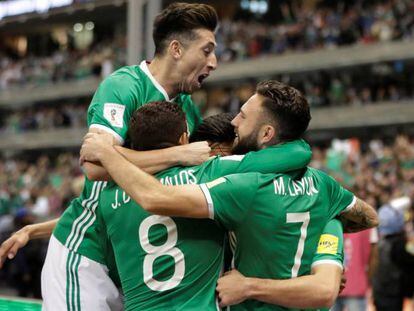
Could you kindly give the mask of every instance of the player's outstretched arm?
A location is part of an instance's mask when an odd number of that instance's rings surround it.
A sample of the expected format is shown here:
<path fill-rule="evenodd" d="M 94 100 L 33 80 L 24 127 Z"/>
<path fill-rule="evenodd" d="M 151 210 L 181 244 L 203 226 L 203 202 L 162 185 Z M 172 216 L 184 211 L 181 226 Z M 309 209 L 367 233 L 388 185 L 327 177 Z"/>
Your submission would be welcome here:
<path fill-rule="evenodd" d="M 350 233 L 364 230 L 375 227 L 379 225 L 379 221 L 377 213 L 373 207 L 364 201 L 358 198 L 356 198 L 355 204 L 347 210 L 341 213 L 340 218 L 344 228 L 344 232 Z"/>
<path fill-rule="evenodd" d="M 116 141 L 111 134 L 92 128 L 88 133 L 98 133 L 110 143 L 114 144 L 114 148 L 129 161 L 150 174 L 154 174 L 171 167 L 178 165 L 188 166 L 201 164 L 209 158 L 210 148 L 207 142 L 197 142 L 190 144 L 182 145 L 158 150 L 144 151 L 139 151 L 133 150 L 117 145 Z M 110 180 L 110 176 L 104 167 L 102 167 L 96 155 L 95 150 L 82 148 L 80 159 L 88 179 L 93 180 Z"/>
<path fill-rule="evenodd" d="M 293 279 L 279 280 L 272 279 L 250 278 L 244 277 L 241 273 L 236 270 L 228 272 L 218 280 L 217 290 L 221 307 L 238 304 L 248 299 L 252 299 L 289 308 L 328 308 L 332 306 L 338 294 L 342 273 L 342 269 L 335 265 L 324 264 L 313 267 L 311 275 L 298 277 Z"/>
<path fill-rule="evenodd" d="M 154 174 L 171 167 L 179 165 L 186 166 L 198 165 L 204 162 L 209 158 L 210 150 L 208 143 L 204 141 L 205 142 L 197 142 L 158 150 L 144 151 L 138 151 L 118 146 L 114 148 L 129 161 L 142 169 L 147 173 Z"/>
<path fill-rule="evenodd" d="M 19 249 L 23 247 L 31 240 L 41 238 L 45 238 L 50 237 L 59 219 L 59 218 L 53 220 L 41 223 L 36 224 L 28 225 L 24 227 L 18 231 L 12 234 L 10 238 L 3 242 L 0 247 L 0 268 L 2 267 L 4 262 L 6 258 L 13 259 L 17 253 Z"/>
<path fill-rule="evenodd" d="M 82 149 L 86 148 L 94 150 L 94 154 L 100 162 L 106 169 L 116 183 L 128 193 L 128 195 L 145 209 L 150 212 L 155 214 L 196 218 L 208 218 L 208 206 L 204 195 L 201 189 L 197 185 L 175 186 L 164 186 L 157 180 L 153 177 L 134 165 L 123 157 L 116 149 L 98 134 L 88 134 L 85 139 Z"/>
<path fill-rule="evenodd" d="M 119 146 L 119 142 L 110 134 L 104 131 L 95 128 L 91 128 L 88 133 L 99 133 L 109 143 L 113 144 L 117 151 L 132 163 L 150 174 L 154 174 L 165 169 L 178 165 L 188 166 L 201 164 L 209 158 L 210 148 L 207 142 L 197 142 L 190 144 L 172 147 L 159 150 L 145 151 L 138 151 Z M 112 180 L 104 167 L 99 162 L 93 150 L 87 150 L 83 149 L 80 158 L 85 172 L 89 180 Z"/>
<path fill-rule="evenodd" d="M 210 148 L 207 142 L 195 142 L 195 143 L 158 150 L 146 151 L 139 151 L 133 150 L 120 146 L 114 146 L 115 149 L 128 160 L 135 165 L 139 167 L 149 174 L 155 174 L 161 171 L 174 166 L 179 165 L 187 166 L 200 164 L 207 160 L 209 156 Z M 99 162 L 84 162 L 83 167 L 89 180 L 111 180 L 110 176 L 104 167 L 101 166 Z M 92 158 L 88 154 L 88 158 Z M 85 154 L 80 156 L 85 157 Z"/>

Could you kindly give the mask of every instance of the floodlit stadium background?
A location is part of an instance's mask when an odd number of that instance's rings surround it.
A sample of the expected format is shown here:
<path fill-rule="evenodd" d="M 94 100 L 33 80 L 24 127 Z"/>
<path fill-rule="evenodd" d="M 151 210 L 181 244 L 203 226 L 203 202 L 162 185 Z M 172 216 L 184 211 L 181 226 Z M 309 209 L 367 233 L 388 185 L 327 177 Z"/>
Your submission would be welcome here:
<path fill-rule="evenodd" d="M 350 1 L 309 0 L 305 1 L 242 0 L 214 1 L 199 1 L 209 3 L 218 11 L 221 23 L 217 35 L 219 67 L 193 97 L 205 116 L 225 111 L 237 111 L 253 92 L 256 82 L 270 78 L 281 80 L 303 91 L 311 104 L 312 120 L 307 136 L 313 148 L 313 166 L 325 170 L 377 208 L 390 203 L 403 210 L 407 218 L 406 230 L 409 237 L 414 235 L 409 219 L 414 195 L 414 0 Z M 79 146 L 86 129 L 86 110 L 96 87 L 103 78 L 121 66 L 137 64 L 143 58 L 150 59 L 153 54 L 151 32 L 153 16 L 172 1 L 118 0 L 2 0 L 0 7 L 0 241 L 25 224 L 51 219 L 59 215 L 82 187 L 82 176 L 77 157 Z M 10 261 L 0 272 L 0 296 L 40 297 L 40 272 L 48 241 L 34 241 L 21 252 L 19 260 Z M 0 310 L 14 309 L 12 301 L 0 299 Z M 408 266 L 402 271 L 409 274 L 414 268 Z"/>

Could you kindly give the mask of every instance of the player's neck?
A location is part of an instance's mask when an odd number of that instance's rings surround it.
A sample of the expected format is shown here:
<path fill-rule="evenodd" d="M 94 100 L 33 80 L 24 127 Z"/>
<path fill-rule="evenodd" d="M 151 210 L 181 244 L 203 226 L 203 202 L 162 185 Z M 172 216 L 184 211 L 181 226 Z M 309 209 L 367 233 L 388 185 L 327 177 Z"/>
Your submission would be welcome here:
<path fill-rule="evenodd" d="M 176 91 L 175 84 L 173 79 L 171 79 L 171 69 L 167 62 L 165 60 L 155 57 L 148 66 L 148 68 L 151 73 L 156 80 L 165 90 L 170 98 L 174 98 L 176 96 L 178 92 Z"/>

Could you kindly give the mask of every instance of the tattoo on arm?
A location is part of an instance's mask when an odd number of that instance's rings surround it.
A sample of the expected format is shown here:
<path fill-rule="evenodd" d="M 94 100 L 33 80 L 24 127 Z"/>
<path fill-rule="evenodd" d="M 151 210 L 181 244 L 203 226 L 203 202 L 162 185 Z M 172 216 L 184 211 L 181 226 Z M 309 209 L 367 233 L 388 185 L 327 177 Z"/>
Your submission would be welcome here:
<path fill-rule="evenodd" d="M 344 227 L 344 231 L 348 233 L 356 232 L 368 229 L 373 227 L 378 226 L 378 217 L 376 212 L 374 208 L 362 200 L 357 198 L 356 202 L 353 207 L 349 210 L 343 213 L 339 217 Z"/>
<path fill-rule="evenodd" d="M 344 230 L 345 233 L 353 233 L 361 231 L 367 229 L 367 225 L 365 224 L 360 224 L 347 219 L 342 215 L 339 218 L 342 223 Z"/>

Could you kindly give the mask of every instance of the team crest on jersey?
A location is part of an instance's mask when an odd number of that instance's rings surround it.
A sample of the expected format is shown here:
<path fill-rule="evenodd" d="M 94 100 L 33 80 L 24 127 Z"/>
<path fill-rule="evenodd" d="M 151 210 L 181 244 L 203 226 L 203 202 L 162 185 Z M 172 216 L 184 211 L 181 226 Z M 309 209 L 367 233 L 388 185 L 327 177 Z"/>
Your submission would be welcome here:
<path fill-rule="evenodd" d="M 107 121 L 109 121 L 112 126 L 122 128 L 123 126 L 123 119 L 125 108 L 125 106 L 120 104 L 112 103 L 105 103 L 104 105 L 104 109 L 103 113 L 104 117 Z"/>
<path fill-rule="evenodd" d="M 208 183 L 206 183 L 207 188 L 210 189 L 226 181 L 227 180 L 223 177 L 221 177 L 219 178 L 214 180 Z"/>
<path fill-rule="evenodd" d="M 317 249 L 317 254 L 336 254 L 338 250 L 338 237 L 333 235 L 327 234 L 322 234 L 319 241 Z"/>

